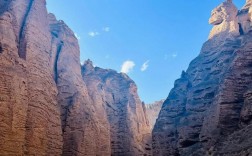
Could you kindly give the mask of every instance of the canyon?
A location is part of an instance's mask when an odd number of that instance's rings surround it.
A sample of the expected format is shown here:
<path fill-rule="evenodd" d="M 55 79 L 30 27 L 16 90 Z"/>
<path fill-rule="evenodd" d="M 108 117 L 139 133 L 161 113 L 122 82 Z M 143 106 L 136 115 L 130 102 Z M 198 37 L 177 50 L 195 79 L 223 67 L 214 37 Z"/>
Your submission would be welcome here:
<path fill-rule="evenodd" d="M 0 155 L 38 155 L 49 156 L 53 155 L 74 156 L 197 156 L 207 155 L 247 156 L 252 154 L 252 94 L 252 0 L 247 0 L 243 8 L 238 10 L 231 0 L 226 0 L 213 10 L 209 22 L 213 26 L 208 39 L 204 44 L 199 55 L 191 62 L 187 70 L 182 72 L 181 76 L 175 83 L 167 99 L 158 101 L 153 104 L 146 104 L 140 100 L 136 83 L 127 74 L 94 66 L 92 61 L 88 60 L 80 65 L 80 51 L 78 40 L 73 32 L 62 20 L 58 20 L 53 14 L 47 12 L 45 0 L 0 0 L 0 151 Z"/>

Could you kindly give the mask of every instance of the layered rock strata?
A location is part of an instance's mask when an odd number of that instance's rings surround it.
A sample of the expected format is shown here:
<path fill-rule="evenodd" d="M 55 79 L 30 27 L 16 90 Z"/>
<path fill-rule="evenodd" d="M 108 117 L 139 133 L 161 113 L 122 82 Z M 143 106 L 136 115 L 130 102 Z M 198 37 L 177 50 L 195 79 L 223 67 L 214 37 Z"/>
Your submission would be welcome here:
<path fill-rule="evenodd" d="M 59 106 L 57 102 L 57 88 L 52 76 L 52 72 L 50 66 L 50 33 L 47 20 L 47 13 L 44 0 L 11 0 L 7 1 L 1 1 L 0 6 L 1 10 L 0 15 L 0 67 L 1 65 L 0 74 L 0 108 L 0 129 L 1 133 L 0 138 L 0 155 L 58 155 L 62 154 L 62 136 Z"/>
<path fill-rule="evenodd" d="M 144 107 L 140 101 L 136 91 L 136 86 L 126 75 L 120 74 L 111 75 L 110 79 L 117 79 L 117 82 L 111 86 L 108 84 L 104 84 L 108 89 L 107 92 L 100 92 L 99 88 L 87 88 L 98 82 L 87 77 L 85 72 L 81 73 L 81 70 L 78 41 L 72 32 L 63 21 L 57 21 L 54 15 L 47 13 L 45 0 L 0 0 L 0 94 L 0 155 L 72 155 L 81 156 L 86 155 L 90 156 L 127 155 L 143 155 L 151 152 L 145 144 L 145 135 L 149 135 L 148 123 L 145 116 Z M 109 105 L 100 102 L 97 97 L 103 98 Z M 100 84 L 104 83 L 105 78 L 101 74 Z M 113 106 L 118 110 L 112 110 Z"/>
<path fill-rule="evenodd" d="M 187 71 L 182 73 L 181 78 L 177 80 L 162 108 L 156 124 L 153 131 L 153 155 L 179 155 L 183 156 L 194 155 L 250 155 L 252 146 L 251 137 L 251 113 L 250 108 L 251 90 L 252 80 L 251 82 L 252 66 L 252 42 L 250 4 L 249 0 L 244 8 L 238 11 L 231 0 L 227 0 L 213 10 L 210 22 L 214 26 L 210 34 L 209 39 L 203 46 L 199 56 L 191 62 Z"/>
<path fill-rule="evenodd" d="M 53 14 L 49 14 L 48 17 L 50 26 L 51 38 L 51 68 L 53 72 L 53 76 L 57 86 L 58 92 L 58 104 L 60 105 L 61 115 L 61 119 L 63 134 L 63 155 L 109 155 L 111 154 L 109 133 L 108 129 L 108 125 L 99 122 L 99 112 L 94 107 L 88 94 L 87 86 L 82 79 L 80 61 L 80 53 L 79 49 L 78 42 L 74 34 L 67 26 L 63 21 L 57 21 Z"/>
<path fill-rule="evenodd" d="M 142 103 L 137 93 L 137 89 L 136 85 L 127 75 L 122 73 L 118 73 L 113 70 L 102 69 L 98 67 L 94 67 L 91 61 L 87 60 L 82 67 L 82 73 L 83 79 L 87 86 L 89 94 L 92 100 L 94 106 L 98 112 L 101 119 L 107 119 L 102 122 L 109 124 L 111 145 L 111 151 L 113 156 L 122 155 L 132 156 L 141 155 L 150 155 L 151 153 L 150 132 L 148 120 L 146 117 L 145 107 Z"/>
<path fill-rule="evenodd" d="M 163 103 L 164 103 L 164 100 L 159 100 L 161 101 L 157 101 L 151 104 L 146 104 L 146 114 L 151 128 L 152 130 L 156 122 L 156 118 L 157 119 Z"/>

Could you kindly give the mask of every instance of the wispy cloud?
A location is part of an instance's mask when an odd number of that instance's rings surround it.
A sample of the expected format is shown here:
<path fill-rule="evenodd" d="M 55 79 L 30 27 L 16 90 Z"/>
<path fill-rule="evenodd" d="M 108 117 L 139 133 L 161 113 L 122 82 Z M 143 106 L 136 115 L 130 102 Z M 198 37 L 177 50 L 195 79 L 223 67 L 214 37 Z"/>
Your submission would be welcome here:
<path fill-rule="evenodd" d="M 147 62 L 144 62 L 141 68 L 141 70 L 142 72 L 147 70 L 147 69 L 149 66 L 149 60 L 145 61 Z"/>
<path fill-rule="evenodd" d="M 170 54 L 165 54 L 164 56 L 164 60 L 168 60 L 170 58 L 174 59 L 177 58 L 178 54 L 177 53 L 174 53 Z"/>
<path fill-rule="evenodd" d="M 74 33 L 75 37 L 79 40 L 82 38 L 76 33 Z"/>
<path fill-rule="evenodd" d="M 99 35 L 99 32 L 95 31 L 92 31 L 87 34 L 91 37 L 94 37 Z"/>
<path fill-rule="evenodd" d="M 132 71 L 135 66 L 135 63 L 132 61 L 128 60 L 126 61 L 122 64 L 121 71 L 122 73 L 126 73 L 126 74 Z"/>
<path fill-rule="evenodd" d="M 105 32 L 109 32 L 110 31 L 110 27 L 104 27 L 102 30 Z"/>
<path fill-rule="evenodd" d="M 172 56 L 172 58 L 176 58 L 178 56 L 177 53 L 173 53 Z"/>

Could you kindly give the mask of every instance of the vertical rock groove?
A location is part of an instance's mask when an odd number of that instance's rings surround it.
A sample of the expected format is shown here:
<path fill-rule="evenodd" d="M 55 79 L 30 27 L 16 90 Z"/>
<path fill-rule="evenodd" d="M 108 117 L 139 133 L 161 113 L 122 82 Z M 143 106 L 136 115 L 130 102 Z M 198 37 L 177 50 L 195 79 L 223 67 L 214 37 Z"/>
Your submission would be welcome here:
<path fill-rule="evenodd" d="M 26 34 L 25 29 L 27 22 L 28 17 L 31 10 L 34 2 L 36 0 L 30 0 L 30 2 L 25 13 L 21 26 L 19 34 L 19 42 L 18 53 L 19 57 L 26 60 L 26 43 L 25 34 L 25 32 Z"/>
<path fill-rule="evenodd" d="M 62 42 L 61 40 L 57 47 L 56 55 L 54 65 L 54 76 L 56 84 L 58 83 L 58 64 L 57 66 L 59 58 L 59 57 L 62 50 L 62 47 L 64 44 L 63 40 Z"/>

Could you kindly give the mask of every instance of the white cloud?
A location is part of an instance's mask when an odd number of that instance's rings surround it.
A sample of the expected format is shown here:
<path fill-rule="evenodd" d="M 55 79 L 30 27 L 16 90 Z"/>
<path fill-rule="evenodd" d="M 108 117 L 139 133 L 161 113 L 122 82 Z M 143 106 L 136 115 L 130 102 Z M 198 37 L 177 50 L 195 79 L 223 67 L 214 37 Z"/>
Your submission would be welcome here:
<path fill-rule="evenodd" d="M 145 62 L 144 62 L 141 68 L 141 70 L 142 72 L 146 70 L 147 70 L 147 69 L 149 66 L 149 60 Z"/>
<path fill-rule="evenodd" d="M 100 32 L 92 31 L 87 34 L 91 37 L 94 37 L 100 34 L 98 33 Z"/>
<path fill-rule="evenodd" d="M 132 61 L 128 60 L 129 61 L 125 61 L 122 65 L 121 70 L 122 73 L 126 73 L 126 74 L 132 71 L 135 65 L 136 64 Z"/>
<path fill-rule="evenodd" d="M 173 55 L 172 53 L 172 58 L 176 58 L 178 56 L 175 52 Z"/>
<path fill-rule="evenodd" d="M 170 55 L 166 54 L 164 56 L 164 60 L 168 60 L 169 58 L 173 58 L 173 59 L 177 58 L 178 54 L 176 53 L 171 53 L 173 54 L 168 54 Z"/>
<path fill-rule="evenodd" d="M 76 33 L 74 33 L 75 37 L 79 40 L 82 38 Z"/>
<path fill-rule="evenodd" d="M 110 31 L 110 27 L 104 27 L 102 30 L 106 32 L 109 32 Z"/>

